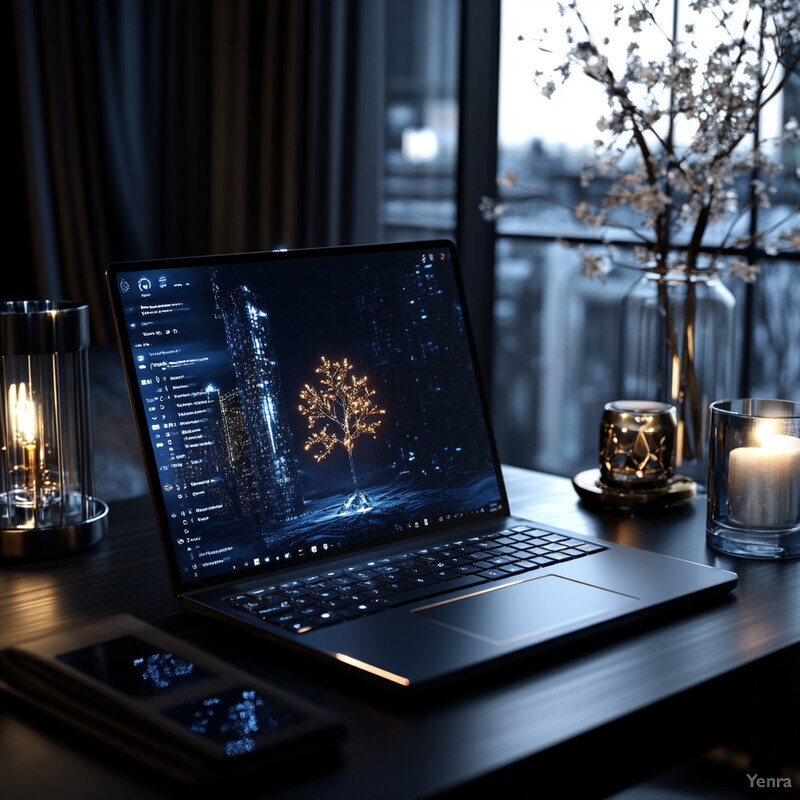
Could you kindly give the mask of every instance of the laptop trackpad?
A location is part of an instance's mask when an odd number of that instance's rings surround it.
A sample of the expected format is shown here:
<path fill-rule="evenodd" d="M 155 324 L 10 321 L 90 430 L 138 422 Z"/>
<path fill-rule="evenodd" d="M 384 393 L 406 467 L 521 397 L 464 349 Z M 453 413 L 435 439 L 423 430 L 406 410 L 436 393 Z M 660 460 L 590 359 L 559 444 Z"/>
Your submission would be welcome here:
<path fill-rule="evenodd" d="M 637 598 L 607 589 L 555 575 L 547 575 L 510 584 L 495 586 L 458 597 L 414 609 L 414 613 L 432 622 L 496 645 L 506 645 L 527 638 L 541 635 L 570 623 L 588 619 L 620 606 L 636 604 Z"/>

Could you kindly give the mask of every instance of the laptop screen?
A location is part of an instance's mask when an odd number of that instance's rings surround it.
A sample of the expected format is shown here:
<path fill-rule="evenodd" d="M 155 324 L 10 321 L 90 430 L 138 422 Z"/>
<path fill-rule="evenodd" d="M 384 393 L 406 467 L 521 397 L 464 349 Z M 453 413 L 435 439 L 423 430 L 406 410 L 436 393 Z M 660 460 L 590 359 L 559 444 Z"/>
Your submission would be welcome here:
<path fill-rule="evenodd" d="M 199 586 L 212 579 L 289 566 L 506 511 L 505 497 L 475 371 L 452 247 L 444 241 L 117 264 L 108 269 L 108 280 L 139 428 L 176 581 L 181 587 Z"/>

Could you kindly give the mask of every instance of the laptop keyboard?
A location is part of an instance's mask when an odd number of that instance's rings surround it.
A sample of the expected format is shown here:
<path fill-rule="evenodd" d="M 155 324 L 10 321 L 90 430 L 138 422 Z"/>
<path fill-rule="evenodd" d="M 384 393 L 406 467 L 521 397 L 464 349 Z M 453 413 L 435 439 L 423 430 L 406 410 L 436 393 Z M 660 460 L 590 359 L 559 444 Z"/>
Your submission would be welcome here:
<path fill-rule="evenodd" d="M 601 545 L 519 524 L 506 530 L 457 540 L 372 560 L 282 583 L 257 588 L 225 599 L 228 604 L 284 629 L 299 634 L 454 590 L 511 577 L 517 574 L 579 558 L 608 549 Z"/>

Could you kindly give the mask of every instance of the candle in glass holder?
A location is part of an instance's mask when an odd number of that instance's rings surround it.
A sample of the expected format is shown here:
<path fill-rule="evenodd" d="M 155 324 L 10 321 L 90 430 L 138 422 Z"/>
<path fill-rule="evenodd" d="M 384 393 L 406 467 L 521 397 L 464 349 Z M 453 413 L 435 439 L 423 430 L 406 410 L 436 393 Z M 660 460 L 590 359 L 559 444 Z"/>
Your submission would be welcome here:
<path fill-rule="evenodd" d="M 747 528 L 781 528 L 796 525 L 800 517 L 800 438 L 772 432 L 767 423 L 763 423 L 756 431 L 757 445 L 734 448 L 730 454 L 728 488 L 731 522 Z"/>
<path fill-rule="evenodd" d="M 707 543 L 716 550 L 735 556 L 770 559 L 786 559 L 800 557 L 800 402 L 775 399 L 744 398 L 712 402 L 710 406 L 709 473 L 706 537 Z"/>

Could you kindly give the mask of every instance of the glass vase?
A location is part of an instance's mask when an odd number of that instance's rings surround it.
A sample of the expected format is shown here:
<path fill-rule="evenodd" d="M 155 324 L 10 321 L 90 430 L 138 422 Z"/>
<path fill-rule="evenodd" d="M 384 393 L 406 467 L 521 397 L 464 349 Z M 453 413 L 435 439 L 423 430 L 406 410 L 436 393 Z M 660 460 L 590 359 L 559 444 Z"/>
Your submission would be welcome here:
<path fill-rule="evenodd" d="M 703 491 L 707 483 L 709 406 L 714 401 L 733 396 L 735 392 L 735 298 L 716 275 L 706 272 L 689 274 L 676 270 L 668 273 L 645 272 L 624 296 L 621 306 L 619 396 L 664 402 L 676 406 L 677 426 L 675 444 L 675 471 L 693 479 Z"/>

